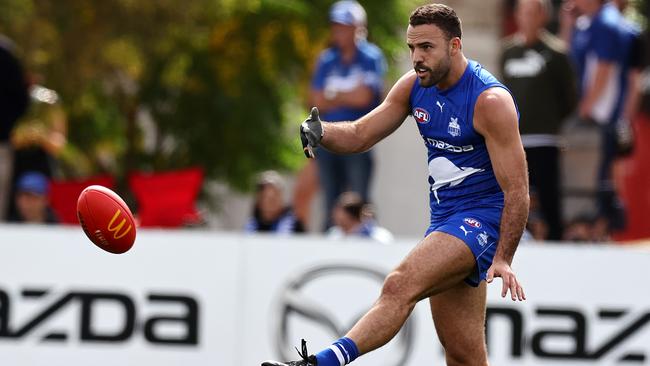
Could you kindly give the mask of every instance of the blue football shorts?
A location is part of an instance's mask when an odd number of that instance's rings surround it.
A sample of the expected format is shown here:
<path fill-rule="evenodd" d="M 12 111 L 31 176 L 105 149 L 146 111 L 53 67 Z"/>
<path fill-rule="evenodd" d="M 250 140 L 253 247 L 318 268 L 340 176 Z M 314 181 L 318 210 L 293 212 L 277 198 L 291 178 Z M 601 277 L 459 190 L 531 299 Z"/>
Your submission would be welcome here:
<path fill-rule="evenodd" d="M 465 279 L 466 283 L 476 288 L 482 280 L 486 280 L 487 276 L 487 272 L 492 263 L 496 250 L 499 237 L 499 228 L 502 211 L 502 207 L 481 207 L 479 208 L 470 208 L 451 215 L 444 219 L 432 221 L 425 235 L 426 236 L 435 231 L 443 232 L 456 237 L 463 241 L 471 249 L 476 261 L 476 267 L 472 274 Z"/>

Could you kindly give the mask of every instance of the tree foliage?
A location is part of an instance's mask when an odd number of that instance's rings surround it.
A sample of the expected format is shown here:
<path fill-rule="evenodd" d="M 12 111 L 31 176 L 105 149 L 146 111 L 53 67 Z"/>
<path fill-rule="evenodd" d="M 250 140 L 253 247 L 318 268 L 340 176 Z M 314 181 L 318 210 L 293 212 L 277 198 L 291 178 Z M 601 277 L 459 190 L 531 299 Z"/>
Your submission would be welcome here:
<path fill-rule="evenodd" d="M 127 0 L 1 0 L 0 5 L 0 31 L 16 42 L 27 69 L 42 77 L 44 84 L 60 93 L 69 121 L 69 145 L 64 155 L 66 175 L 85 175 L 106 171 L 121 177 L 131 169 L 163 170 L 198 165 L 204 167 L 208 176 L 225 180 L 237 187 L 245 188 L 252 174 L 268 168 L 292 168 L 301 157 L 296 125 L 303 114 L 303 103 L 312 67 L 317 55 L 327 45 L 328 9 L 333 1 L 317 0 L 197 0 L 187 1 L 165 0 L 149 1 Z M 384 49 L 390 61 L 401 47 L 408 6 L 398 0 L 362 1 L 368 12 L 371 39 Z"/>

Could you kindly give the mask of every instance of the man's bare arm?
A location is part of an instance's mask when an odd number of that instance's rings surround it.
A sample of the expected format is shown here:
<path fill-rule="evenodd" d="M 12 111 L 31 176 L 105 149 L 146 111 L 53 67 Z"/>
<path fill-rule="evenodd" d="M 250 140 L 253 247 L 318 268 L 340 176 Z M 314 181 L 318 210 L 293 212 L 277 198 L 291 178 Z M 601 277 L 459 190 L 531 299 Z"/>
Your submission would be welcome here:
<path fill-rule="evenodd" d="M 485 139 L 494 172 L 500 186 L 504 193 L 504 207 L 501 221 L 500 240 L 495 258 L 504 259 L 510 264 L 526 223 L 529 206 L 528 178 L 525 156 L 518 129 L 517 114 L 511 95 L 504 88 L 491 88 L 481 94 L 476 102 L 474 122 L 476 129 Z"/>
<path fill-rule="evenodd" d="M 323 137 L 320 143 L 329 150 L 338 153 L 359 153 L 369 149 L 382 139 L 390 134 L 400 126 L 409 113 L 409 97 L 415 78 L 414 72 L 408 72 L 397 81 L 388 94 L 386 98 L 379 106 L 369 113 L 356 121 L 350 122 L 323 123 Z"/>
<path fill-rule="evenodd" d="M 610 62 L 598 61 L 596 67 L 593 80 L 580 103 L 579 108 L 579 116 L 582 118 L 592 117 L 590 115 L 594 106 L 598 101 L 604 92 L 610 79 L 611 74 L 614 72 L 614 64 Z"/>
<path fill-rule="evenodd" d="M 525 155 L 519 134 L 517 114 L 512 96 L 504 89 L 497 87 L 486 90 L 480 95 L 475 105 L 474 124 L 476 130 L 484 137 L 494 172 L 500 186 L 504 193 L 504 206 L 500 226 L 500 235 L 498 247 L 487 279 L 491 281 L 491 276 L 501 276 L 503 280 L 502 297 L 510 289 L 512 299 L 525 299 L 525 295 L 514 274 L 510 268 L 514 255 L 526 223 L 529 209 L 529 197 L 527 169 Z"/>

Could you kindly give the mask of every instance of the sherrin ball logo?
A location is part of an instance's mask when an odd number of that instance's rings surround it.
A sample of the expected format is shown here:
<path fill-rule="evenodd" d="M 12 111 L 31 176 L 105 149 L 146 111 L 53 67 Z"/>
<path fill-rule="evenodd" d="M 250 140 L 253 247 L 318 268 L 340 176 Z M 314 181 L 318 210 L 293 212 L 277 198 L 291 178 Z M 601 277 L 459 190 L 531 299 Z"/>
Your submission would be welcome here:
<path fill-rule="evenodd" d="M 481 228 L 481 223 L 477 220 L 473 218 L 464 218 L 464 223 L 472 227 L 477 228 Z"/>
<path fill-rule="evenodd" d="M 413 109 L 413 116 L 417 122 L 422 124 L 426 123 L 430 121 L 430 117 L 429 113 L 425 109 L 418 107 Z"/>

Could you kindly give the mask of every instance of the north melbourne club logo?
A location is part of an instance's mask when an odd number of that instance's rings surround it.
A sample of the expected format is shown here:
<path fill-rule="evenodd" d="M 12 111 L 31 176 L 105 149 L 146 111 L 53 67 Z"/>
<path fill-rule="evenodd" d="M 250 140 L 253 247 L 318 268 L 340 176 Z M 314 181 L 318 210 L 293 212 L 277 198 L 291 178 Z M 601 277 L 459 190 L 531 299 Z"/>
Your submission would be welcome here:
<path fill-rule="evenodd" d="M 477 235 L 476 238 L 478 242 L 478 244 L 482 247 L 486 245 L 488 241 L 489 236 L 488 236 L 487 232 L 483 231 L 483 232 Z"/>
<path fill-rule="evenodd" d="M 458 122 L 458 118 L 451 117 L 450 120 L 448 127 L 448 132 L 451 136 L 456 137 L 461 135 L 461 131 L 460 126 Z"/>
<path fill-rule="evenodd" d="M 419 123 L 424 124 L 429 122 L 430 120 L 430 115 L 428 111 L 422 108 L 418 107 L 413 109 L 413 113 L 412 113 L 415 120 Z"/>
<path fill-rule="evenodd" d="M 468 225 L 475 228 L 481 228 L 481 223 L 477 220 L 473 218 L 464 218 L 463 222 Z"/>

